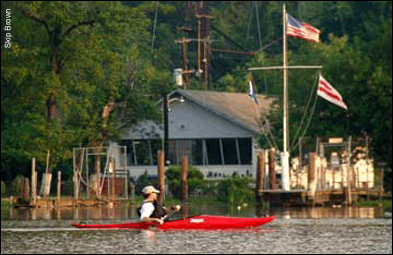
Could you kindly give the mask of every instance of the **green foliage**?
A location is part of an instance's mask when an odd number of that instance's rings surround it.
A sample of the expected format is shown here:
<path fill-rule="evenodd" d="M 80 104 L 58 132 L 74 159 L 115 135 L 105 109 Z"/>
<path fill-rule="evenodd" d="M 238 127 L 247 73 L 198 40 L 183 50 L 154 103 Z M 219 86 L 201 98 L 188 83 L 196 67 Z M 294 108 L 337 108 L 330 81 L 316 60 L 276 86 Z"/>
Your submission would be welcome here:
<path fill-rule="evenodd" d="M 54 153 L 49 164 L 61 168 L 61 162 L 72 159 L 72 148 L 79 146 L 103 146 L 108 139 L 117 140 L 123 129 L 145 118 L 159 119 L 159 112 L 154 103 L 158 96 L 151 85 L 159 79 L 170 73 L 164 70 L 158 71 L 152 64 L 146 50 L 150 36 L 148 30 L 149 20 L 141 9 L 125 7 L 119 2 L 2 2 L 2 8 L 12 8 L 13 27 L 21 27 L 12 31 L 14 41 L 11 49 L 2 49 L 2 137 L 2 178 L 9 179 L 15 176 L 13 169 L 18 166 L 13 163 L 26 164 L 35 156 L 38 164 L 46 164 L 48 149 Z M 56 114 L 49 119 L 47 115 L 48 107 L 47 102 L 51 95 L 55 96 Z M 18 169 L 16 173 L 26 174 Z"/>
<path fill-rule="evenodd" d="M 11 184 L 12 190 L 12 194 L 19 195 L 21 194 L 23 187 L 24 182 L 23 184 L 24 177 L 22 175 L 18 175 L 12 182 Z"/>
<path fill-rule="evenodd" d="M 151 185 L 158 189 L 158 180 L 156 176 L 153 177 L 148 175 L 147 171 L 145 171 L 145 173 L 139 176 L 139 177 L 136 182 L 135 193 L 138 194 L 142 194 L 142 189 L 146 186 Z"/>
<path fill-rule="evenodd" d="M 227 203 L 231 205 L 242 205 L 245 203 L 253 203 L 255 199 L 254 192 L 250 186 L 253 181 L 250 177 L 246 177 L 232 176 L 234 177 L 229 177 L 219 182 L 217 189 L 218 189 L 218 200 Z"/>
<path fill-rule="evenodd" d="M 65 181 L 63 186 L 62 187 L 62 195 L 69 196 L 73 196 L 74 194 L 74 182 L 71 178 L 67 178 L 67 179 L 63 177 L 62 178 L 62 179 L 66 179 L 66 181 Z"/>
<path fill-rule="evenodd" d="M 4 181 L 1 181 L 1 197 L 5 197 L 6 193 L 6 185 Z"/>
<path fill-rule="evenodd" d="M 165 173 L 169 191 L 175 198 L 181 198 L 182 186 L 182 165 L 173 165 L 168 167 L 168 169 Z M 200 191 L 204 186 L 204 177 L 202 172 L 196 167 L 190 165 L 188 168 L 187 180 L 188 188 L 188 192 L 189 196 L 196 192 Z"/>
<path fill-rule="evenodd" d="M 386 209 L 391 210 L 392 208 L 392 200 L 390 199 L 385 198 L 382 200 L 370 200 L 368 201 L 364 199 L 359 199 L 359 201 L 357 201 L 357 204 L 361 207 L 377 207 L 382 206 Z"/>

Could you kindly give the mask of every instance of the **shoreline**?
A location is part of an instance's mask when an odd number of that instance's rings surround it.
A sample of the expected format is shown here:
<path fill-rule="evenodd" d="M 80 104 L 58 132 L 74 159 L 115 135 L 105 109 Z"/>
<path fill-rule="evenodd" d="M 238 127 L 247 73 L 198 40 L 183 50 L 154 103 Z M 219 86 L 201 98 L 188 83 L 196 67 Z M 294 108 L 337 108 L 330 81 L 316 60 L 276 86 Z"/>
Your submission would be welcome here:
<path fill-rule="evenodd" d="M 381 199 L 377 199 L 366 201 L 368 200 L 361 199 L 355 202 L 352 206 L 359 207 L 383 207 L 391 211 L 392 209 L 392 203 L 391 194 L 387 194 Z M 197 206 L 216 205 L 225 206 L 228 204 L 218 201 L 215 197 L 207 196 L 201 196 L 199 197 L 191 197 L 186 205 L 191 206 Z M 136 195 L 134 199 L 122 200 L 117 201 L 117 204 L 120 204 L 122 206 L 129 206 L 131 207 L 139 205 L 143 200 L 143 198 Z M 1 207 L 8 207 L 13 205 L 10 197 L 6 198 L 1 198 Z M 178 199 L 168 197 L 170 198 L 166 198 L 165 202 L 167 205 L 180 204 L 182 202 Z M 68 200 L 72 198 L 69 196 L 63 196 L 60 200 Z M 56 200 L 56 197 L 49 197 L 49 200 Z M 331 206 L 317 206 L 320 207 L 333 207 Z M 304 208 L 304 206 L 300 206 L 297 208 Z M 250 207 L 255 207 L 255 205 L 250 205 Z M 296 206 L 293 207 L 296 208 Z"/>

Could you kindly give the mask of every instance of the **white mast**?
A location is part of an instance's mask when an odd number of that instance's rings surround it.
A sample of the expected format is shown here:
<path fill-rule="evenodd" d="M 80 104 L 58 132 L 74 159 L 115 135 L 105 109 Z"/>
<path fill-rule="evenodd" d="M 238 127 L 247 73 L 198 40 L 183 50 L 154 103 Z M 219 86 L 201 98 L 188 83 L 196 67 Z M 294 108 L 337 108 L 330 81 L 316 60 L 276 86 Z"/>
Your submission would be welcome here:
<path fill-rule="evenodd" d="M 288 98 L 287 75 L 287 52 L 286 19 L 286 14 L 285 3 L 283 6 L 283 144 L 283 152 L 281 156 L 282 178 L 282 187 L 284 191 L 290 191 L 289 174 L 289 163 L 288 142 L 289 138 L 288 131 L 289 130 L 288 125 Z"/>

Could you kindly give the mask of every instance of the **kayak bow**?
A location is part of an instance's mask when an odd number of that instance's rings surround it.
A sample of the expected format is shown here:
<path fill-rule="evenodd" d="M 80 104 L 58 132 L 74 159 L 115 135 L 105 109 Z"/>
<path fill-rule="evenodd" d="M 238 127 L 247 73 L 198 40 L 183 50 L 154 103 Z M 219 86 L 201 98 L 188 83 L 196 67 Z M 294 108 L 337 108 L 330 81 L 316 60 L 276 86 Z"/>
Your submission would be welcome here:
<path fill-rule="evenodd" d="M 95 224 L 73 223 L 71 225 L 78 228 L 99 229 L 147 229 L 153 226 L 157 227 L 158 230 L 214 230 L 237 229 L 252 228 L 260 226 L 272 221 L 276 218 L 273 216 L 262 218 L 243 218 L 235 217 L 219 216 L 201 215 L 184 219 L 174 220 L 169 221 L 165 222 L 161 225 L 157 225 L 157 223 L 153 222 L 130 222 L 110 224 Z"/>

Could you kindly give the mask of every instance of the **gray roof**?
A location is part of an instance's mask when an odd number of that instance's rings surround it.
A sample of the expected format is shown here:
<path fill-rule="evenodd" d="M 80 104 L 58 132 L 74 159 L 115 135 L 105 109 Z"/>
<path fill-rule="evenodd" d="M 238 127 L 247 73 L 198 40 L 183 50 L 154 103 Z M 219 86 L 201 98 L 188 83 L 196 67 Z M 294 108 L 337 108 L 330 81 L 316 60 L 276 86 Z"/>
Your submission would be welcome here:
<path fill-rule="evenodd" d="M 262 113 L 267 113 L 273 106 L 273 102 L 277 99 L 263 95 L 257 95 L 258 105 L 255 104 L 253 100 L 249 97 L 247 93 L 240 93 L 220 92 L 210 91 L 184 90 L 179 89 L 169 93 L 169 99 L 176 94 L 179 94 L 192 101 L 232 122 L 258 134 L 262 134 L 261 123 L 259 120 Z"/>

